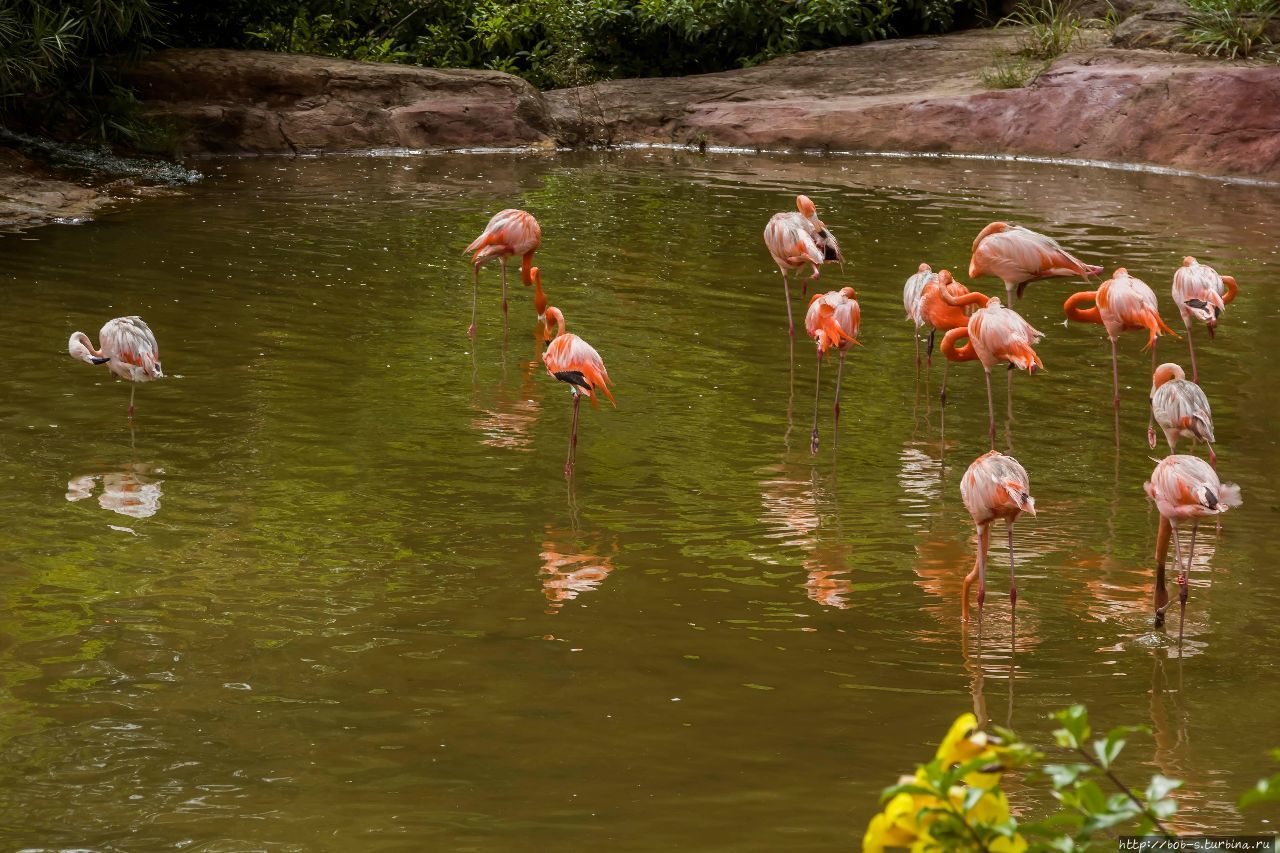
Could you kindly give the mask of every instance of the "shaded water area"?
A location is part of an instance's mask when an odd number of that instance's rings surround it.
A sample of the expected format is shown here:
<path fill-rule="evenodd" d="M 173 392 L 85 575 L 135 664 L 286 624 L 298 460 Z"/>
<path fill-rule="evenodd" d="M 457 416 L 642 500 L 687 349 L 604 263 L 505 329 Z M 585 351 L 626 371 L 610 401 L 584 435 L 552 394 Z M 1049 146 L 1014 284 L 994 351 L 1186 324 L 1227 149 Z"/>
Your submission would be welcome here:
<path fill-rule="evenodd" d="M 1147 724 L 1154 735 L 1132 737 L 1121 771 L 1136 781 L 1156 771 L 1185 779 L 1178 828 L 1271 831 L 1277 812 L 1235 813 L 1237 794 L 1272 769 L 1266 750 L 1280 745 L 1280 653 L 1274 640 L 1278 395 L 1267 325 L 1277 319 L 1277 189 L 1075 167 L 965 161 L 758 157 L 659 151 L 549 156 L 485 155 L 204 162 L 205 183 L 85 226 L 48 228 L 0 243 L 9 343 L 0 399 L 0 835 L 6 848 L 125 850 L 838 850 L 856 843 L 883 787 L 927 757 L 954 716 L 970 708 L 1048 745 L 1046 713 L 1082 700 L 1099 725 Z M 1120 443 L 1112 420 L 1109 348 L 1100 326 L 1062 325 L 1062 302 L 1079 281 L 1033 282 L 1019 308 L 1043 332 L 1044 374 L 1015 376 L 1012 422 L 996 375 L 1000 438 L 1028 468 L 1041 515 L 1018 521 L 1019 604 L 1011 625 L 1004 549 L 995 548 L 982 626 L 960 623 L 959 582 L 972 563 L 973 527 L 958 498 L 959 474 L 988 445 L 985 388 L 978 364 L 953 365 L 944 425 L 936 395 L 941 363 L 918 383 L 901 282 L 923 260 L 965 274 L 972 237 L 994 217 L 1047 229 L 1088 261 L 1126 267 L 1152 285 L 1176 330 L 1168 283 L 1184 253 L 1236 275 L 1242 285 L 1213 342 L 1197 334 L 1202 382 L 1215 409 L 1220 473 L 1242 485 L 1245 505 L 1200 531 L 1184 639 L 1151 628 L 1150 584 L 1157 515 L 1141 489 L 1153 466 L 1145 438 L 1149 360 L 1136 333 L 1122 339 Z M 512 275 L 510 328 L 504 345 L 496 265 L 483 271 L 478 341 L 469 343 L 470 275 L 459 250 L 504 206 L 528 208 L 544 225 L 539 263 L 552 302 L 605 357 L 619 407 L 584 408 L 574 485 L 563 478 L 570 397 L 536 362 L 531 294 Z M 814 351 L 798 337 L 791 369 L 779 277 L 760 241 L 765 220 L 807 190 L 848 256 L 819 283 L 858 287 L 865 343 L 847 361 L 838 444 L 831 431 L 832 370 L 824 370 L 820 454 L 810 456 Z M 67 334 L 136 312 L 156 330 L 168 379 L 138 388 L 136 426 L 124 419 L 129 388 L 64 355 Z M 1014 781 L 1015 812 L 1043 813 L 1044 793 Z M 1185 362 L 1185 342 L 1163 339 L 1160 354 Z"/>

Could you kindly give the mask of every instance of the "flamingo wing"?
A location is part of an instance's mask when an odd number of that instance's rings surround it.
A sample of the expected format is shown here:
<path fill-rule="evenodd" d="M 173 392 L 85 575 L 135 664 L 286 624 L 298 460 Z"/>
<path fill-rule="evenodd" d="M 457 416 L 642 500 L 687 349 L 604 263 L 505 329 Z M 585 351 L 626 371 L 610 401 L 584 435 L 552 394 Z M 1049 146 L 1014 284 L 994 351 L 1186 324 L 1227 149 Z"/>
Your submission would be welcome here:
<path fill-rule="evenodd" d="M 774 215 L 766 226 L 764 233 L 764 241 L 774 260 L 780 265 L 793 268 L 809 263 L 818 266 L 825 261 L 825 252 L 815 241 L 816 231 L 806 218 L 797 213 L 780 213 Z"/>
<path fill-rule="evenodd" d="M 596 350 L 583 339 L 574 334 L 563 334 L 554 339 L 543 355 L 543 360 L 549 372 L 556 378 L 569 384 L 589 396 L 594 403 L 596 399 L 595 392 L 600 390 L 616 407 L 616 402 L 609 389 L 611 382 L 602 359 Z"/>
<path fill-rule="evenodd" d="M 139 316 L 127 316 L 108 321 L 100 331 L 100 347 L 103 355 L 112 359 L 113 364 L 118 363 L 134 368 L 128 372 L 136 382 L 163 377 L 156 338 L 147 324 Z"/>

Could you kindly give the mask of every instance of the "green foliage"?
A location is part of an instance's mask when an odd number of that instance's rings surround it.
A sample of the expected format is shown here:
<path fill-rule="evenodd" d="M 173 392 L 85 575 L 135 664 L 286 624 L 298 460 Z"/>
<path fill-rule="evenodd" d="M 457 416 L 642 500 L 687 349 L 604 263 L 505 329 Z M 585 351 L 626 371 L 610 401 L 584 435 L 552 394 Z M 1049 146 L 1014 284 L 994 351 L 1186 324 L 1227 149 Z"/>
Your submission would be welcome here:
<path fill-rule="evenodd" d="M 1253 788 L 1247 791 L 1239 798 L 1238 807 L 1242 810 L 1262 803 L 1273 802 L 1280 802 L 1280 772 L 1268 778 L 1260 779 Z M 1280 763 L 1280 749 L 1272 750 L 1272 757 Z"/>
<path fill-rule="evenodd" d="M 984 86 L 993 89 L 1008 89 L 1024 87 L 1034 80 L 1046 67 L 1046 63 L 1032 60 L 1025 56 L 1008 56 L 997 54 L 993 59 L 992 65 L 981 73 L 981 80 Z"/>
<path fill-rule="evenodd" d="M 1229 59 L 1245 58 L 1271 52 L 1275 46 L 1267 34 L 1268 26 L 1280 11 L 1280 7 L 1275 0 L 1188 0 L 1191 11 L 1186 24 L 1185 33 L 1188 43 L 1196 52 Z"/>
<path fill-rule="evenodd" d="M 1022 0 L 1013 12 L 1000 21 L 1000 26 L 1013 25 L 1025 28 L 1020 51 L 1023 55 L 1044 60 L 1051 60 L 1067 52 L 1079 38 L 1084 19 L 1066 3 L 1056 3 L 1052 0 Z"/>

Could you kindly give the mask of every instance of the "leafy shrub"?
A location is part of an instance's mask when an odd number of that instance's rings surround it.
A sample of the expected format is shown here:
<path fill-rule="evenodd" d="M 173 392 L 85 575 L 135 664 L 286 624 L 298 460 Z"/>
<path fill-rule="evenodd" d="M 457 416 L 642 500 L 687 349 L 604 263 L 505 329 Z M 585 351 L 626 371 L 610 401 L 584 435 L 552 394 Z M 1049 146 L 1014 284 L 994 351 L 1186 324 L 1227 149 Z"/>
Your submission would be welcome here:
<path fill-rule="evenodd" d="M 1267 33 L 1268 26 L 1280 10 L 1275 0 L 1190 0 L 1191 13 L 1188 18 L 1185 33 L 1189 44 L 1196 52 L 1230 59 L 1245 58 L 1269 51 L 1274 47 Z"/>
<path fill-rule="evenodd" d="M 1067 3 L 1056 3 L 1052 0 L 1022 0 L 1013 12 L 1000 21 L 1000 25 L 1015 25 L 1025 27 L 1020 52 L 1024 55 L 1045 60 L 1051 60 L 1067 52 L 1079 37 L 1084 20 L 1081 16 L 1073 11 Z"/>
<path fill-rule="evenodd" d="M 992 65 L 981 73 L 981 80 L 984 86 L 993 89 L 1008 89 L 1025 87 L 1045 69 L 1047 63 L 1034 61 L 1025 56 L 1006 56 L 998 54 L 994 57 Z"/>

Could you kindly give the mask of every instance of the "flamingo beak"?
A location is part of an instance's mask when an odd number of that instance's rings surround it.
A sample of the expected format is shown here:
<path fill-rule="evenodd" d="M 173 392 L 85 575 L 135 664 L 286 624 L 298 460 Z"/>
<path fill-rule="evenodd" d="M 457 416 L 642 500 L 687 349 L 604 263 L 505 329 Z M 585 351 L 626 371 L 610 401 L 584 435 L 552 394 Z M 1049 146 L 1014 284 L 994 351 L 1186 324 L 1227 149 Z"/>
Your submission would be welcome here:
<path fill-rule="evenodd" d="M 110 357 L 94 357 L 90 356 L 88 360 L 91 363 L 95 365 L 100 365 L 106 363 L 110 361 Z"/>

